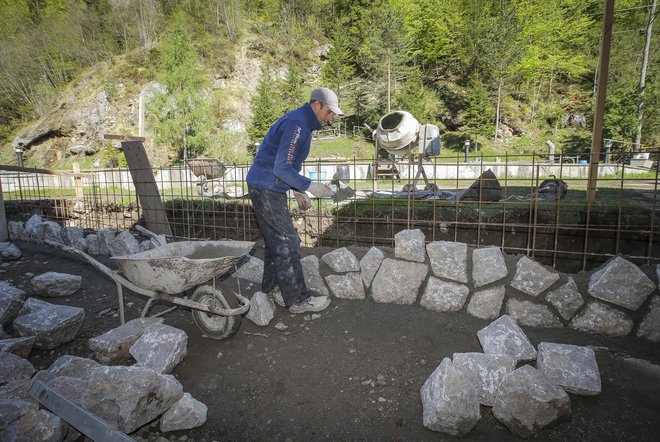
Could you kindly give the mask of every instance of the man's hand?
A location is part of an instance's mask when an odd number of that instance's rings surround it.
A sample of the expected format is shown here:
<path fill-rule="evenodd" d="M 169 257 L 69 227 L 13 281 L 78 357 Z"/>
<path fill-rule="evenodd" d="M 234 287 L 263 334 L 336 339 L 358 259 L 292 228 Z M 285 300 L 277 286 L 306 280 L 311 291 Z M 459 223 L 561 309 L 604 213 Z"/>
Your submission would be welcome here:
<path fill-rule="evenodd" d="M 307 190 L 308 191 L 318 198 L 323 198 L 332 196 L 334 193 L 330 187 L 324 184 L 317 182 L 311 182 Z"/>
<path fill-rule="evenodd" d="M 305 211 L 311 208 L 311 201 L 309 197 L 304 193 L 296 192 L 294 191 L 293 193 L 298 205 L 299 209 L 303 211 Z"/>

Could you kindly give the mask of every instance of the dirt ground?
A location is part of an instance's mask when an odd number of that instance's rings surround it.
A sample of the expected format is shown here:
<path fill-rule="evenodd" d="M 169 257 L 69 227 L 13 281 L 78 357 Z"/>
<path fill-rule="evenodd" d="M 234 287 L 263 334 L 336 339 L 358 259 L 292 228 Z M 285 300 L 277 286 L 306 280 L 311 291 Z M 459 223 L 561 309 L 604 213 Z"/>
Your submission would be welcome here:
<path fill-rule="evenodd" d="M 237 335 L 222 342 L 204 338 L 194 324 L 189 311 L 179 309 L 166 315 L 165 323 L 185 330 L 189 337 L 187 358 L 172 372 L 186 391 L 208 406 L 208 421 L 194 430 L 160 434 L 156 421 L 131 435 L 142 440 L 203 441 L 245 440 L 292 441 L 330 440 L 427 441 L 455 439 L 450 436 L 428 430 L 422 424 L 421 386 L 443 358 L 450 357 L 456 352 L 481 352 L 476 332 L 490 323 L 463 313 L 434 313 L 420 307 L 377 304 L 368 300 L 358 301 L 333 299 L 330 307 L 314 320 L 311 315 L 293 315 L 279 307 L 269 326 L 261 328 L 245 318 Z M 570 329 L 547 329 L 523 328 L 534 345 L 544 341 L 595 347 L 602 380 L 602 394 L 595 397 L 571 396 L 572 420 L 538 433 L 536 440 L 655 441 L 660 432 L 660 345 L 636 338 L 608 338 L 581 333 Z M 86 340 L 119 325 L 115 282 L 82 260 L 40 245 L 17 241 L 24 254 L 21 260 L 0 264 L 0 277 L 28 290 L 31 276 L 52 270 L 83 276 L 83 289 L 70 297 L 46 301 L 84 307 L 86 312 L 85 322 L 76 340 L 50 351 L 34 349 L 30 359 L 37 369 L 44 369 L 64 353 L 92 358 Z M 482 419 L 465 440 L 488 441 L 516 440 L 509 431 L 495 420 L 489 407 L 482 407 Z M 138 317 L 145 302 L 145 297 L 126 294 L 127 319 Z M 258 287 L 243 286 L 243 294 L 252 294 Z M 289 328 L 280 332 L 274 325 L 281 321 Z M 235 280 L 231 278 L 225 282 L 232 286 Z M 105 264 L 112 265 L 109 259 L 101 259 Z"/>

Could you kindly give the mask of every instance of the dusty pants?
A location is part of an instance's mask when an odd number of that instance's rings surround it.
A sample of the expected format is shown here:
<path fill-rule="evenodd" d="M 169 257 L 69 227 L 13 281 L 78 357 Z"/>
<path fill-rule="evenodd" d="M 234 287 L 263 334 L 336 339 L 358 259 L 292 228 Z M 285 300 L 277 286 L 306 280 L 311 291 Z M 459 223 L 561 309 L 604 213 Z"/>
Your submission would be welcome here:
<path fill-rule="evenodd" d="M 264 269 L 262 283 L 262 292 L 267 293 L 279 286 L 282 295 L 287 307 L 293 305 L 309 297 L 309 293 L 305 284 L 301 262 L 300 240 L 291 220 L 288 210 L 286 194 L 258 188 L 249 187 L 249 196 L 252 202 L 254 213 L 265 243 Z"/>

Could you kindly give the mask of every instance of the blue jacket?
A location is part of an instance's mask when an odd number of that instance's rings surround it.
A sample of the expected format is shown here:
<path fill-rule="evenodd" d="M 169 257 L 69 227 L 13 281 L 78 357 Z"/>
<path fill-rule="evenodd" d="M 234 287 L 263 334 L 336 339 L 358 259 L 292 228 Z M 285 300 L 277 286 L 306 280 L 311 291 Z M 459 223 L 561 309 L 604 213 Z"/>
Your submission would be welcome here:
<path fill-rule="evenodd" d="M 312 131 L 320 129 L 321 125 L 315 115 L 309 103 L 305 103 L 304 105 L 284 115 L 275 123 L 270 128 L 258 150 L 253 163 L 248 172 L 246 180 L 249 186 L 284 193 L 291 189 L 303 192 L 309 187 L 311 180 L 299 173 L 302 168 L 302 164 L 309 154 L 311 142 Z"/>

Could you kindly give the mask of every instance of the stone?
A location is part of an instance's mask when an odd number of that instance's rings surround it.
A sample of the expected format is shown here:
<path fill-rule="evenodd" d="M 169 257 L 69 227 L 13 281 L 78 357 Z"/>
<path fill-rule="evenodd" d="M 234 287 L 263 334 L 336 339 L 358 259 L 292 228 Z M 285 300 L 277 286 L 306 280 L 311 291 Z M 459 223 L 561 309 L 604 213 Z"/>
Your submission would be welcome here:
<path fill-rule="evenodd" d="M 3 441 L 57 442 L 61 442 L 64 438 L 66 433 L 65 424 L 59 417 L 45 410 L 31 410 L 10 424 L 1 434 Z"/>
<path fill-rule="evenodd" d="M 357 258 L 354 254 L 344 247 L 342 247 L 326 254 L 321 257 L 321 260 L 330 266 L 334 272 L 340 273 L 353 272 L 360 272 L 360 264 Z"/>
<path fill-rule="evenodd" d="M 376 302 L 380 303 L 411 304 L 416 303 L 418 292 L 428 272 L 428 267 L 424 264 L 387 258 L 383 261 L 372 283 L 372 299 Z"/>
<path fill-rule="evenodd" d="M 37 227 L 42 231 L 39 235 L 42 240 L 46 241 L 50 241 L 56 243 L 63 243 L 62 239 L 61 234 L 62 227 L 57 223 L 53 221 L 44 221 Z"/>
<path fill-rule="evenodd" d="M 476 390 L 466 376 L 454 366 L 449 358 L 444 358 L 438 366 L 425 382 L 421 389 L 421 393 L 423 408 L 423 425 L 432 430 L 449 434 L 455 436 L 463 436 L 469 433 L 480 419 L 480 408 Z"/>
<path fill-rule="evenodd" d="M 161 375 L 148 368 L 137 366 L 100 366 L 92 369 L 86 379 L 76 379 L 71 377 L 61 376 L 51 380 L 48 384 L 65 396 L 121 431 L 128 434 L 152 421 L 164 413 L 183 396 L 183 389 L 180 383 L 171 375 Z"/>
<path fill-rule="evenodd" d="M 21 400 L 0 398 L 0 431 L 4 430 L 10 424 L 26 414 L 39 408 L 37 404 L 33 402 Z M 2 437 L 1 432 L 0 437 Z"/>
<path fill-rule="evenodd" d="M 138 366 L 149 368 L 160 374 L 169 373 L 184 359 L 187 353 L 187 346 L 188 338 L 186 333 L 182 330 L 163 324 L 155 324 L 150 327 L 144 333 L 129 350 L 130 353 L 138 363 Z"/>
<path fill-rule="evenodd" d="M 77 227 L 65 227 L 60 231 L 62 243 L 69 246 L 73 246 L 76 239 L 84 239 L 84 229 Z"/>
<path fill-rule="evenodd" d="M 486 247 L 479 249 L 475 249 L 472 254 L 473 269 L 472 270 L 472 278 L 475 288 L 479 288 L 491 283 L 501 280 L 507 276 L 508 272 L 504 256 L 498 247 Z"/>
<path fill-rule="evenodd" d="M 112 251 L 110 245 L 117 235 L 119 233 L 117 229 L 108 227 L 100 229 L 96 232 L 99 250 L 99 254 L 106 256 L 111 256 Z"/>
<path fill-rule="evenodd" d="M 153 240 L 154 239 L 148 239 L 141 242 L 140 243 L 140 251 L 142 252 L 154 249 L 158 247 Z"/>
<path fill-rule="evenodd" d="M 524 365 L 505 376 L 495 394 L 492 411 L 495 418 L 515 435 L 524 438 L 531 437 L 541 430 L 571 418 L 571 408 L 570 399 L 565 391 L 551 382 L 539 371 L 528 365 Z"/>
<path fill-rule="evenodd" d="M 507 355 L 502 355 L 479 353 L 453 353 L 453 360 L 454 367 L 465 375 L 472 385 L 475 387 L 478 399 L 482 405 L 489 406 L 493 405 L 495 391 L 496 391 L 505 375 L 513 371 L 516 366 L 516 361 L 514 357 Z"/>
<path fill-rule="evenodd" d="M 320 262 L 317 256 L 314 255 L 310 255 L 301 259 L 301 262 L 305 283 L 308 289 L 312 292 L 319 295 L 329 295 L 330 293 L 320 274 Z"/>
<path fill-rule="evenodd" d="M 542 293 L 555 283 L 560 277 L 556 271 L 551 271 L 547 269 L 542 265 L 526 256 L 522 256 L 518 261 L 516 265 L 516 271 L 511 282 L 512 287 L 532 296 L 537 296 Z"/>
<path fill-rule="evenodd" d="M 53 362 L 46 372 L 40 372 L 36 375 L 41 378 L 42 381 L 47 383 L 51 380 L 58 377 L 65 377 L 83 380 L 88 379 L 94 369 L 103 366 L 97 362 L 91 359 L 70 355 L 63 355 Z"/>
<path fill-rule="evenodd" d="M 275 305 L 273 301 L 264 293 L 259 291 L 254 294 L 250 300 L 250 307 L 247 313 L 246 317 L 257 325 L 262 326 L 267 326 L 274 317 Z"/>
<path fill-rule="evenodd" d="M 56 272 L 49 272 L 35 276 L 31 280 L 31 285 L 34 294 L 44 297 L 61 297 L 68 296 L 76 292 L 81 288 L 82 282 L 82 277 L 80 276 Z"/>
<path fill-rule="evenodd" d="M 259 258 L 249 255 L 247 257 L 247 261 L 238 268 L 236 272 L 236 276 L 241 279 L 260 284 L 262 280 L 264 268 L 264 262 Z"/>
<path fill-rule="evenodd" d="M 3 291 L 0 291 L 0 328 L 13 322 L 21 310 L 24 304 L 24 300 L 13 291 L 7 293 Z"/>
<path fill-rule="evenodd" d="M 568 281 L 563 285 L 557 289 L 547 294 L 545 299 L 556 309 L 563 319 L 570 320 L 575 314 L 584 304 L 584 300 L 580 293 L 576 283 L 572 277 L 568 277 Z"/>
<path fill-rule="evenodd" d="M 520 301 L 516 299 L 510 298 L 506 304 L 506 313 L 519 324 L 532 327 L 563 327 L 563 325 L 557 316 L 546 305 L 524 300 Z"/>
<path fill-rule="evenodd" d="M 25 240 L 36 241 L 41 241 L 42 239 L 43 230 L 38 226 L 44 221 L 42 217 L 37 214 L 33 214 L 25 223 L 26 238 L 24 238 Z"/>
<path fill-rule="evenodd" d="M 18 288 L 9 282 L 4 280 L 0 280 L 0 295 L 4 294 L 14 296 L 20 298 L 21 300 L 25 300 L 27 296 L 24 290 Z"/>
<path fill-rule="evenodd" d="M 645 338 L 654 342 L 660 342 L 660 296 L 654 296 L 651 301 L 647 312 L 643 318 L 637 331 L 637 336 L 640 337 Z"/>
<path fill-rule="evenodd" d="M 447 241 L 435 241 L 430 243 L 426 246 L 426 250 L 429 257 L 433 274 L 437 277 L 463 283 L 468 283 L 468 274 L 467 269 L 468 259 L 468 251 L 467 244 Z"/>
<path fill-rule="evenodd" d="M 131 232 L 125 231 L 121 232 L 110 241 L 108 245 L 110 252 L 111 256 L 122 256 L 135 254 L 140 252 L 140 243 Z"/>
<path fill-rule="evenodd" d="M 6 261 L 10 261 L 18 259 L 22 256 L 22 252 L 15 244 L 8 242 L 0 242 L 0 260 Z"/>
<path fill-rule="evenodd" d="M 190 429 L 203 425 L 206 422 L 208 409 L 206 405 L 196 400 L 188 393 L 184 393 L 182 397 L 168 410 L 163 415 L 160 420 L 160 432 L 166 432 Z"/>
<path fill-rule="evenodd" d="M 351 272 L 339 275 L 329 275 L 325 277 L 325 279 L 333 295 L 334 296 L 341 299 L 364 299 L 366 296 L 362 276 L 359 272 Z"/>
<path fill-rule="evenodd" d="M 36 371 L 32 363 L 25 359 L 16 355 L 2 351 L 0 351 L 0 384 L 26 379 L 30 379 Z"/>
<path fill-rule="evenodd" d="M 369 288 L 384 258 L 384 252 L 375 246 L 372 246 L 363 257 L 360 261 L 360 265 L 363 282 L 365 287 Z"/>
<path fill-rule="evenodd" d="M 616 337 L 627 336 L 633 329 L 634 323 L 630 317 L 624 313 L 597 301 L 591 301 L 574 317 L 570 323 L 570 327 L 582 331 Z"/>
<path fill-rule="evenodd" d="M 600 270 L 592 274 L 588 286 L 588 292 L 591 296 L 634 311 L 638 309 L 652 292 L 656 289 L 655 285 L 637 266 L 623 258 L 618 256 L 607 262 Z"/>
<path fill-rule="evenodd" d="M 22 240 L 28 240 L 28 235 L 26 229 L 25 231 L 24 223 L 20 221 L 8 221 L 8 228 L 9 238 L 11 241 Z"/>
<path fill-rule="evenodd" d="M 75 338 L 84 321 L 85 313 L 82 308 L 73 307 L 43 303 L 49 305 L 18 317 L 13 322 L 14 328 L 20 336 L 36 336 L 35 347 L 37 348 L 52 349 L 64 343 L 69 342 Z M 23 311 L 26 304 L 34 298 L 30 298 L 24 305 Z"/>
<path fill-rule="evenodd" d="M 573 345 L 541 342 L 538 346 L 538 352 L 536 364 L 536 368 L 555 384 L 563 388 L 566 392 L 584 396 L 594 396 L 601 393 L 601 380 L 598 366 L 594 352 L 591 348 Z"/>
<path fill-rule="evenodd" d="M 29 355 L 36 340 L 35 336 L 27 336 L 29 337 L 12 338 L 0 340 L 0 351 L 13 354 L 22 358 L 27 358 Z"/>
<path fill-rule="evenodd" d="M 494 354 L 503 354 L 513 356 L 517 362 L 531 361 L 536 359 L 536 351 L 525 334 L 516 322 L 507 315 L 502 316 L 477 332 L 478 339 L 485 353 Z"/>
<path fill-rule="evenodd" d="M 424 263 L 426 259 L 425 244 L 425 237 L 422 231 L 418 229 L 406 229 L 395 234 L 395 258 Z"/>
<path fill-rule="evenodd" d="M 99 245 L 98 234 L 89 234 L 86 237 L 87 254 L 94 256 L 97 256 L 101 254 L 101 250 Z"/>
<path fill-rule="evenodd" d="M 148 317 L 143 318 L 136 318 L 99 336 L 88 339 L 88 348 L 93 351 L 97 360 L 105 364 L 112 364 L 121 363 L 131 359 L 129 350 L 145 332 L 148 328 L 156 324 L 163 324 L 164 318 Z"/>
<path fill-rule="evenodd" d="M 474 292 L 467 306 L 467 312 L 471 315 L 486 320 L 491 320 L 499 317 L 505 295 L 505 287 L 501 285 L 490 288 L 484 289 Z"/>
<path fill-rule="evenodd" d="M 442 280 L 431 276 L 428 281 L 422 297 L 420 301 L 420 305 L 425 308 L 430 310 L 439 312 L 456 311 L 461 310 L 469 294 L 469 289 L 466 285 Z"/>

